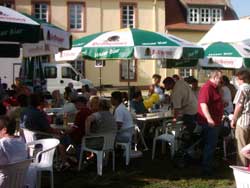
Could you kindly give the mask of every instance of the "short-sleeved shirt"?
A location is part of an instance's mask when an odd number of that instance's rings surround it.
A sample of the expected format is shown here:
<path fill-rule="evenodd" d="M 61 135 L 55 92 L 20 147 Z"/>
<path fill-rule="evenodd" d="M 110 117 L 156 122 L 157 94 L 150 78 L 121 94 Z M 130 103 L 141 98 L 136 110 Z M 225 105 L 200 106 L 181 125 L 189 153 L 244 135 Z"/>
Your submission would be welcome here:
<path fill-rule="evenodd" d="M 133 123 L 132 116 L 128 110 L 122 102 L 115 110 L 114 116 L 116 121 L 117 122 L 121 122 L 122 124 L 121 130 L 123 129 L 127 129 L 131 127 L 133 127 Z M 129 131 L 124 131 L 120 134 L 118 135 L 125 137 L 130 137 L 131 135 L 131 130 L 127 130 Z"/>
<path fill-rule="evenodd" d="M 5 165 L 3 164 L 11 163 L 27 159 L 28 155 L 27 149 L 25 144 L 23 140 L 20 138 L 12 138 L 6 137 L 0 139 L 0 165 Z"/>
<path fill-rule="evenodd" d="M 209 113 L 210 113 L 212 119 L 214 120 L 216 126 L 221 124 L 221 120 L 224 112 L 224 107 L 222 99 L 222 97 L 217 86 L 209 80 L 201 87 L 198 98 L 198 108 L 197 119 L 199 124 L 206 124 L 208 123 L 206 118 L 203 113 L 201 107 L 201 103 L 203 103 L 207 104 Z"/>
<path fill-rule="evenodd" d="M 240 104 L 242 106 L 242 110 L 240 115 L 237 121 L 237 125 L 241 126 L 243 128 L 249 128 L 250 126 L 250 85 L 245 83 L 241 85 L 240 86 L 235 96 L 234 100 L 234 104 Z"/>
<path fill-rule="evenodd" d="M 90 109 L 86 107 L 83 108 L 77 113 L 75 118 L 74 125 L 76 128 L 70 135 L 70 136 L 74 142 L 76 144 L 80 144 L 83 136 L 85 135 L 85 122 L 88 116 L 92 113 Z"/>
<path fill-rule="evenodd" d="M 183 80 L 179 80 L 175 83 L 171 96 L 171 100 L 173 104 L 173 108 L 176 109 L 180 109 L 181 113 L 184 114 L 193 115 L 197 113 L 197 100 L 190 86 Z"/>
<path fill-rule="evenodd" d="M 91 130 L 90 128 L 91 134 L 108 133 L 115 133 L 117 129 L 117 127 L 115 119 L 113 115 L 108 111 L 100 111 L 92 114 L 95 118 L 94 124 L 92 125 L 91 126 Z"/>
<path fill-rule="evenodd" d="M 32 107 L 28 107 L 21 113 L 21 117 L 20 126 L 32 130 L 37 131 L 48 132 L 48 131 L 50 128 L 49 122 L 47 116 L 45 112 L 39 110 L 39 109 Z"/>

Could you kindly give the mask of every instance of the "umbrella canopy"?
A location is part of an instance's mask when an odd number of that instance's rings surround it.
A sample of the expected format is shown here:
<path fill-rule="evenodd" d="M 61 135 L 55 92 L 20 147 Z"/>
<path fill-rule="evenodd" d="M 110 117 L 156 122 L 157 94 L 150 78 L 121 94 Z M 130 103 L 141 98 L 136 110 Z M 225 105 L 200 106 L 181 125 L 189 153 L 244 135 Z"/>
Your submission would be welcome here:
<path fill-rule="evenodd" d="M 27 14 L 23 14 L 28 17 L 35 22 L 39 24 L 42 29 L 43 33 L 43 40 L 38 43 L 34 44 L 27 43 L 23 44 L 23 53 L 24 57 L 28 57 L 45 55 L 54 54 L 58 52 L 60 50 L 66 49 L 70 49 L 71 47 L 71 42 L 72 38 L 70 33 L 52 24 L 46 22 L 42 20 L 36 18 Z"/>
<path fill-rule="evenodd" d="M 206 45 L 211 44 L 215 42 L 232 42 L 230 43 L 241 42 L 250 43 L 250 20 L 246 19 L 242 19 L 240 20 L 236 20 L 220 21 L 215 24 L 202 38 L 198 43 L 202 45 Z"/>
<path fill-rule="evenodd" d="M 250 67 L 250 47 L 246 45 L 238 43 L 237 43 L 216 42 L 206 46 L 205 47 L 205 57 L 204 59 L 200 61 L 200 66 L 204 68 L 219 68 L 236 69 L 244 67 Z"/>
<path fill-rule="evenodd" d="M 81 57 L 85 59 L 99 60 L 116 59 L 196 59 L 203 58 L 204 52 L 202 47 L 199 47 L 180 40 L 170 35 L 166 35 L 154 32 L 144 30 L 129 28 L 124 29 L 116 30 L 113 31 L 103 32 L 94 34 L 81 38 L 77 40 L 73 41 L 73 48 L 68 51 L 64 51 L 56 55 L 56 61 L 65 60 L 74 60 Z"/>
<path fill-rule="evenodd" d="M 30 43 L 34 43 L 38 42 L 42 38 L 40 26 L 38 23 L 26 16 L 12 9 L 2 6 L 0 6 L 0 41 L 16 42 L 20 43 L 24 43 L 28 42 Z"/>

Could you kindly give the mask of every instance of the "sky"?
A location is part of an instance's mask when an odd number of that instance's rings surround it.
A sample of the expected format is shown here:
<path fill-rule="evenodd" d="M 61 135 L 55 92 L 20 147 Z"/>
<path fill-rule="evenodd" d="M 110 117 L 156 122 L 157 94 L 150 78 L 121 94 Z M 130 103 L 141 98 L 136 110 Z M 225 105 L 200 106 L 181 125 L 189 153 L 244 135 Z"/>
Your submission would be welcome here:
<path fill-rule="evenodd" d="M 234 9 L 239 17 L 248 16 L 250 16 L 250 0 L 231 0 L 231 2 L 233 6 Z"/>

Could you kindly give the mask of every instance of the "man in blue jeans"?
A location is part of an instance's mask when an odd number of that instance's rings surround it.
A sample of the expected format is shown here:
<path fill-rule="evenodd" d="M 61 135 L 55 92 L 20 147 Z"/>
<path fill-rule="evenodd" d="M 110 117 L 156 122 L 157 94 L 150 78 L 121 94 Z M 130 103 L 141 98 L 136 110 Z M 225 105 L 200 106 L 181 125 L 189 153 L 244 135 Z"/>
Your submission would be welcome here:
<path fill-rule="evenodd" d="M 198 124 L 202 126 L 202 135 L 204 143 L 204 147 L 202 165 L 202 171 L 203 175 L 213 175 L 212 166 L 214 152 L 216 148 L 218 140 L 220 126 L 224 108 L 221 94 L 220 94 L 218 85 L 220 85 L 222 76 L 222 71 L 216 70 L 210 73 L 210 79 L 201 87 L 198 98 L 198 111 L 197 116 Z"/>

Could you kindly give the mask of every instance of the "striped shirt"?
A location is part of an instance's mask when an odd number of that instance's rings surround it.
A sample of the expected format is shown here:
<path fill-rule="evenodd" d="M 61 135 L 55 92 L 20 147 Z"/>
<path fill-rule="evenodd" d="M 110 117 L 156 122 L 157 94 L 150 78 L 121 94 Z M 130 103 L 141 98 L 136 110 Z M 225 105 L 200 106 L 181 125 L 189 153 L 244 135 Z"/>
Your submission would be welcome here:
<path fill-rule="evenodd" d="M 234 100 L 234 104 L 240 104 L 242 106 L 242 110 L 237 121 L 237 125 L 238 125 L 243 128 L 250 128 L 250 84 L 244 83 L 239 87 L 239 88 L 235 96 Z"/>

